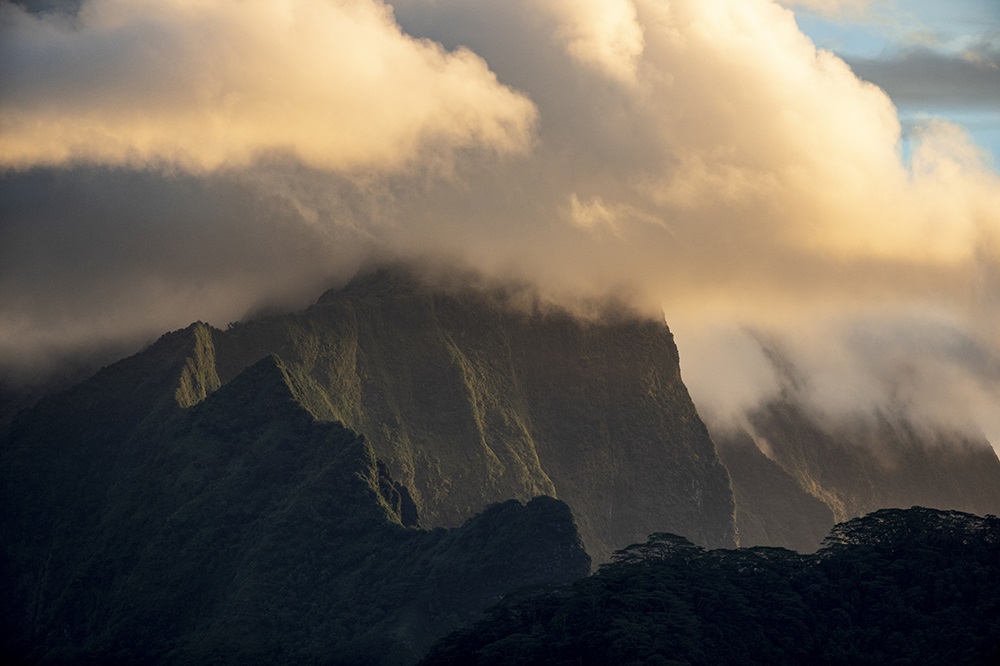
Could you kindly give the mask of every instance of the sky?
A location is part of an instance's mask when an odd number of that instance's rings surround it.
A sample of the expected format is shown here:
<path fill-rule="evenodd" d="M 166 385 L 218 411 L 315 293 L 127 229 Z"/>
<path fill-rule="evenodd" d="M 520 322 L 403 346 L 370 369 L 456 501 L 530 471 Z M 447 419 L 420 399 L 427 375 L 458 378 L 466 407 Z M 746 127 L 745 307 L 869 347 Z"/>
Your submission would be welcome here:
<path fill-rule="evenodd" d="M 938 0 L 896 0 L 882 3 L 856 3 L 857 7 L 822 11 L 828 3 L 806 2 L 799 4 L 797 19 L 801 28 L 819 47 L 831 50 L 846 60 L 858 75 L 877 84 L 889 93 L 902 119 L 904 146 L 908 146 L 914 128 L 930 117 L 943 117 L 963 125 L 977 144 L 989 152 L 993 165 L 1000 164 L 1000 69 L 996 66 L 1000 49 L 1000 3 L 995 0 L 961 0 L 946 2 Z"/>
<path fill-rule="evenodd" d="M 791 388 L 816 409 L 832 415 L 894 410 L 932 426 L 962 428 L 1000 445 L 1000 177 L 997 166 L 1000 95 L 1000 3 L 990 0 L 941 2 L 886 0 L 524 0 L 243 0 L 109 0 L 1 2 L 0 16 L 0 372 L 17 382 L 45 376 L 70 358 L 134 350 L 163 332 L 200 319 L 219 326 L 262 312 L 304 306 L 369 263 L 397 258 L 476 267 L 490 276 L 530 281 L 549 298 L 572 304 L 582 296 L 611 292 L 666 320 L 677 338 L 685 380 L 704 416 L 735 424 L 747 410 Z"/>

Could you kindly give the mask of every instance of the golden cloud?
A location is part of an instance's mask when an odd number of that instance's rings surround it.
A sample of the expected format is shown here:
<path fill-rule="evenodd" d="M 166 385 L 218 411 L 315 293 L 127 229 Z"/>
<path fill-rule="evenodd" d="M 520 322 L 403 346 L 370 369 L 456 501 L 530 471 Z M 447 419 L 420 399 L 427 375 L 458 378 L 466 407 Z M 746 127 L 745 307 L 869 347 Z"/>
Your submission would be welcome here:
<path fill-rule="evenodd" d="M 536 113 L 531 101 L 500 83 L 483 60 L 465 48 L 449 52 L 433 42 L 411 38 L 399 29 L 388 6 L 378 0 L 250 0 L 236 4 L 191 0 L 88 0 L 74 19 L 52 14 L 31 14 L 8 2 L 0 7 L 3 88 L 0 97 L 0 165 L 17 168 L 86 163 L 138 166 L 165 165 L 196 172 L 245 167 L 264 155 L 289 154 L 309 165 L 328 170 L 395 170 L 430 160 L 446 160 L 456 149 L 477 148 L 501 154 L 523 151 L 531 144 Z"/>

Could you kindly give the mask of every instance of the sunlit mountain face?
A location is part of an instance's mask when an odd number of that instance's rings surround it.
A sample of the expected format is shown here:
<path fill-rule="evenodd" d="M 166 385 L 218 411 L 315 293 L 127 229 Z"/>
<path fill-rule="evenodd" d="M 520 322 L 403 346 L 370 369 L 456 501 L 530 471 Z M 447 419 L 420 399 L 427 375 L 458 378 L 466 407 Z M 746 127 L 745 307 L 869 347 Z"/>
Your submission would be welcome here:
<path fill-rule="evenodd" d="M 778 347 L 803 376 L 802 391 L 814 409 L 835 414 L 883 409 L 1000 440 L 998 332 L 1000 325 L 1000 179 L 991 158 L 998 106 L 997 6 L 991 2 L 932 3 L 599 0 L 518 0 L 497 6 L 467 1 L 254 0 L 234 7 L 214 2 L 87 0 L 80 2 L 4 2 L 0 7 L 0 363 L 9 382 L 37 381 L 76 359 L 110 360 L 197 318 L 223 326 L 252 314 L 302 306 L 368 264 L 389 258 L 471 266 L 495 277 L 534 282 L 555 301 L 611 292 L 668 321 L 678 337 L 686 377 L 701 411 L 728 424 L 779 394 L 784 381 L 768 350 Z"/>

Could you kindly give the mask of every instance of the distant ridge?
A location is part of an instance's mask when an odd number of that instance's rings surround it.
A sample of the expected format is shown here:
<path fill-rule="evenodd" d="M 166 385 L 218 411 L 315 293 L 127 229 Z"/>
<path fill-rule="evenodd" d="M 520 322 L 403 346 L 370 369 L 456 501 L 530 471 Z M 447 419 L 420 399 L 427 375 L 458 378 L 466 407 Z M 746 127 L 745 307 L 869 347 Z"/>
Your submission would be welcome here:
<path fill-rule="evenodd" d="M 817 549 L 823 536 L 834 524 L 884 508 L 903 508 L 915 505 L 964 511 L 982 515 L 1000 514 L 1000 460 L 988 441 L 965 433 L 915 424 L 904 415 L 881 412 L 866 416 L 817 417 L 793 395 L 772 401 L 747 414 L 747 429 L 714 428 L 713 435 L 732 480 L 737 502 L 737 527 L 741 545 L 778 545 L 808 552 Z"/>
<path fill-rule="evenodd" d="M 581 316 L 545 303 L 529 290 L 450 277 L 441 284 L 393 267 L 362 275 L 302 312 L 269 316 L 219 330 L 201 322 L 164 335 L 146 350 L 104 368 L 73 388 L 47 396 L 0 426 L 0 630 L 0 651 L 16 660 L 55 663 L 242 663 L 255 662 L 414 663 L 436 638 L 470 622 L 521 585 L 568 583 L 610 559 L 613 552 L 665 531 L 691 538 L 693 549 L 778 544 L 810 552 L 835 521 L 886 506 L 920 503 L 985 513 L 1000 504 L 1000 462 L 987 442 L 917 429 L 904 419 L 821 421 L 789 395 L 748 415 L 745 431 L 718 431 L 713 442 L 680 377 L 679 356 L 668 326 L 613 304 Z"/>

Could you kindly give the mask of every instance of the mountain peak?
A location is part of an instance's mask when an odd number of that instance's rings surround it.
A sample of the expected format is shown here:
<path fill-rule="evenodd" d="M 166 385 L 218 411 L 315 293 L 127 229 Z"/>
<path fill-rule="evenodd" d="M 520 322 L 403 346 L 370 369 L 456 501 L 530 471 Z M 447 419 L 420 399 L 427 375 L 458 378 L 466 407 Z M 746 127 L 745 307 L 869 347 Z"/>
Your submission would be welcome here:
<path fill-rule="evenodd" d="M 663 529 L 685 534 L 705 546 L 734 545 L 732 495 L 728 476 L 681 380 L 676 346 L 665 322 L 607 308 L 569 309 L 546 303 L 532 286 L 496 281 L 475 273 L 420 266 L 388 265 L 356 277 L 342 289 L 329 291 L 309 310 L 234 327 L 216 336 L 218 373 L 225 385 L 267 352 L 278 353 L 282 390 L 320 420 L 338 421 L 363 434 L 394 477 L 411 490 L 423 526 L 452 528 L 493 503 L 550 494 L 565 501 L 572 509 L 587 549 L 596 562 L 606 560 L 613 550 Z M 249 387 L 236 392 L 238 400 L 253 392 Z"/>
<path fill-rule="evenodd" d="M 272 421 L 280 417 L 283 421 L 302 422 L 315 420 L 314 415 L 302 402 L 298 391 L 285 363 L 275 354 L 270 354 L 248 367 L 206 399 L 203 404 L 203 408 L 210 411 L 224 410 L 248 424 Z"/>
<path fill-rule="evenodd" d="M 360 272 L 342 288 L 329 290 L 320 297 L 318 304 L 323 305 L 344 297 L 357 298 L 380 298 L 431 291 L 426 279 L 421 277 L 414 267 L 403 264 L 381 265 L 373 270 Z"/>

